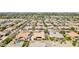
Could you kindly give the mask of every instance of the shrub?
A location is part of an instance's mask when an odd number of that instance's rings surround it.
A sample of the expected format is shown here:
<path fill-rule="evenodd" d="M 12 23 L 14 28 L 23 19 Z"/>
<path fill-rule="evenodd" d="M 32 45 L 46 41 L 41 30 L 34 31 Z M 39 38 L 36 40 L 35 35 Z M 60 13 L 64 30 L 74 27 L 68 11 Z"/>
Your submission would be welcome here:
<path fill-rule="evenodd" d="M 70 37 L 66 37 L 66 35 L 64 39 L 69 41 L 72 40 Z"/>
<path fill-rule="evenodd" d="M 70 30 L 75 31 L 75 28 L 73 27 L 72 26 Z"/>
<path fill-rule="evenodd" d="M 50 40 L 53 41 L 55 39 L 52 37 L 50 37 Z"/>
<path fill-rule="evenodd" d="M 45 29 L 44 32 L 47 33 L 48 33 L 48 29 Z"/>
<path fill-rule="evenodd" d="M 22 46 L 23 48 L 26 44 L 26 43 L 25 41 Z"/>
<path fill-rule="evenodd" d="M 6 29 L 6 27 L 0 27 L 0 31 L 2 31 Z"/>
<path fill-rule="evenodd" d="M 72 43 L 73 46 L 76 46 L 76 43 L 78 42 L 74 41 Z"/>
<path fill-rule="evenodd" d="M 65 34 L 65 31 L 60 31 L 61 34 Z"/>

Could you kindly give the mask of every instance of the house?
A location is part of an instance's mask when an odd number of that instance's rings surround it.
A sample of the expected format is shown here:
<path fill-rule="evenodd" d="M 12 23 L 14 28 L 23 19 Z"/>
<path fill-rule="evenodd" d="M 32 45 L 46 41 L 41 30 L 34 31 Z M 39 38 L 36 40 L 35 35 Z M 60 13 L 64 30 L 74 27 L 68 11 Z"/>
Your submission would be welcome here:
<path fill-rule="evenodd" d="M 10 27 L 5 30 L 11 31 L 15 28 L 12 27 Z"/>
<path fill-rule="evenodd" d="M 3 32 L 0 32 L 0 39 L 1 41 L 1 37 L 5 35 Z"/>
<path fill-rule="evenodd" d="M 47 27 L 48 26 L 52 26 L 52 25 L 49 21 L 49 23 L 46 22 Z"/>
<path fill-rule="evenodd" d="M 45 39 L 45 35 L 44 32 L 34 32 L 32 38 L 32 40 L 40 40 Z"/>
<path fill-rule="evenodd" d="M 65 38 L 64 37 L 62 34 L 51 29 L 48 29 L 49 35 L 50 37 L 54 37 L 56 40 L 61 39 Z"/>
<path fill-rule="evenodd" d="M 0 32 L 0 35 L 5 36 L 9 35 L 10 33 L 10 31 L 9 30 L 5 30 L 2 32 Z"/>
<path fill-rule="evenodd" d="M 2 36 L 6 34 L 2 32 L 1 33 L 0 31 L 0 36 Z"/>
<path fill-rule="evenodd" d="M 48 29 L 53 29 L 54 28 L 53 24 L 52 26 L 48 26 Z"/>
<path fill-rule="evenodd" d="M 37 26 L 43 26 L 44 25 L 43 22 L 39 22 L 38 21 Z"/>
<path fill-rule="evenodd" d="M 76 33 L 72 31 L 68 33 L 67 32 L 67 37 L 71 37 L 73 39 L 79 39 L 79 34 Z"/>
<path fill-rule="evenodd" d="M 42 26 L 37 26 L 36 25 L 35 30 L 43 30 L 45 28 Z"/>
<path fill-rule="evenodd" d="M 29 30 L 27 29 L 32 29 L 32 26 L 25 26 L 24 29 Z"/>
<path fill-rule="evenodd" d="M 29 33 L 27 32 L 28 33 L 24 32 L 20 32 L 17 36 L 16 34 L 16 39 L 26 40 L 28 36 Z"/>
<path fill-rule="evenodd" d="M 4 30 L 3 32 L 6 37 L 8 35 L 12 32 L 9 30 Z"/>

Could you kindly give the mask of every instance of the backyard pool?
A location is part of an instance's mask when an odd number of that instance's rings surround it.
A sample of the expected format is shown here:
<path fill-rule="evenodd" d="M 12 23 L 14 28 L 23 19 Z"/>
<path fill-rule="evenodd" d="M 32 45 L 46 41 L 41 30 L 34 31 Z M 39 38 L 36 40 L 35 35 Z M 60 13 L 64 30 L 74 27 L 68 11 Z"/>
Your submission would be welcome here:
<path fill-rule="evenodd" d="M 15 42 L 17 46 L 22 46 L 24 42 L 25 41 L 17 40 Z"/>

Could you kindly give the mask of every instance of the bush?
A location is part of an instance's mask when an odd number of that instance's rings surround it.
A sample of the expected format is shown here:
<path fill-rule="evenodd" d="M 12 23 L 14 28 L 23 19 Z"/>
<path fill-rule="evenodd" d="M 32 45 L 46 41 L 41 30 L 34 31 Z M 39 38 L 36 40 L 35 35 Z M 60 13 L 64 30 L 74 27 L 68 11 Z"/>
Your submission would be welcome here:
<path fill-rule="evenodd" d="M 29 41 L 24 41 L 23 45 L 22 46 L 22 47 L 26 46 L 27 48 L 29 45 Z"/>
<path fill-rule="evenodd" d="M 48 40 L 48 36 L 46 34 L 45 36 L 45 40 Z"/>
<path fill-rule="evenodd" d="M 76 43 L 78 42 L 74 41 L 72 43 L 73 46 L 76 46 Z"/>
<path fill-rule="evenodd" d="M 66 37 L 66 35 L 64 39 L 69 41 L 72 40 L 70 37 Z"/>
<path fill-rule="evenodd" d="M 55 39 L 52 37 L 50 37 L 50 40 L 53 41 Z"/>
<path fill-rule="evenodd" d="M 29 41 L 26 42 L 26 47 L 30 46 L 29 45 Z"/>
<path fill-rule="evenodd" d="M 75 28 L 73 27 L 72 26 L 70 30 L 75 31 Z"/>
<path fill-rule="evenodd" d="M 65 31 L 60 31 L 61 34 L 65 34 Z"/>
<path fill-rule="evenodd" d="M 47 33 L 48 33 L 48 29 L 45 29 L 44 32 Z"/>
<path fill-rule="evenodd" d="M 2 31 L 6 29 L 6 27 L 0 27 L 0 31 Z"/>
<path fill-rule="evenodd" d="M 22 46 L 23 48 L 26 44 L 26 43 L 25 41 Z"/>

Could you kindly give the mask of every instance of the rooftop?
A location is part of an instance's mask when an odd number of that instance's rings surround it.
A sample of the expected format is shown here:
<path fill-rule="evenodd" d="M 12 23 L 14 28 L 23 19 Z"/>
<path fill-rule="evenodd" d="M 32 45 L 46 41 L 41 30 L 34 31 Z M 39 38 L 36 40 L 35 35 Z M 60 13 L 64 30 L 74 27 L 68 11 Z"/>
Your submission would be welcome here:
<path fill-rule="evenodd" d="M 68 33 L 67 34 L 67 35 L 73 38 L 76 36 L 79 36 L 79 34 L 76 33 L 72 31 Z"/>
<path fill-rule="evenodd" d="M 49 30 L 49 32 L 50 36 L 58 38 L 64 38 L 64 37 L 61 33 L 51 30 Z"/>
<path fill-rule="evenodd" d="M 27 38 L 29 33 L 24 32 L 20 32 L 16 37 L 17 38 L 25 38 L 26 39 Z"/>

